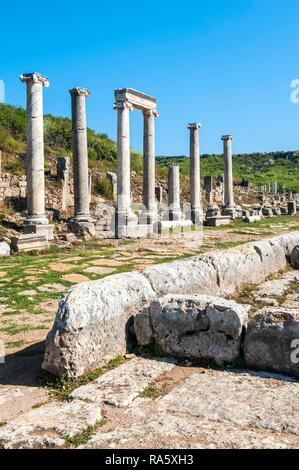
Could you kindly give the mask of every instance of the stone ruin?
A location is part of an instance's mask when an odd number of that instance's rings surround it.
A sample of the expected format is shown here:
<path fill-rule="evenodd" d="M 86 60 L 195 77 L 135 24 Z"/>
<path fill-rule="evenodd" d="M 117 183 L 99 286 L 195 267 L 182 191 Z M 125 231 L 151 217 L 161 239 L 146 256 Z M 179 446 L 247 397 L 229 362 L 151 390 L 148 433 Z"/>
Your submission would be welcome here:
<path fill-rule="evenodd" d="M 291 342 L 299 337 L 299 311 L 295 309 L 286 309 L 277 305 L 274 309 L 260 308 L 257 312 L 251 311 L 251 306 L 224 299 L 237 293 L 249 285 L 263 285 L 269 276 L 286 271 L 289 259 L 294 267 L 299 266 L 299 231 L 249 243 L 223 251 L 214 251 L 197 256 L 152 266 L 141 272 L 131 272 L 112 275 L 100 280 L 88 282 L 71 287 L 60 303 L 53 327 L 47 337 L 43 368 L 54 374 L 75 378 L 92 369 L 103 366 L 115 357 L 126 354 L 127 348 L 133 345 L 135 340 L 141 346 L 146 346 L 154 343 L 170 356 L 200 360 L 213 360 L 218 364 L 231 363 L 244 353 L 246 364 L 250 367 L 299 376 L 298 362 L 291 362 Z M 265 301 L 262 291 L 256 294 L 258 303 Z M 296 272 L 287 274 L 298 281 L 299 276 Z M 289 282 L 287 278 L 282 283 Z"/>
<path fill-rule="evenodd" d="M 285 191 L 278 192 L 278 183 L 274 182 L 268 187 L 261 187 L 263 202 L 260 207 L 241 208 L 235 204 L 232 161 L 232 135 L 223 135 L 224 174 L 218 176 L 214 186 L 212 176 L 205 176 L 202 190 L 200 182 L 199 122 L 188 124 L 190 135 L 190 193 L 188 210 L 182 210 L 179 165 L 170 165 L 168 176 L 168 205 L 163 204 L 162 188 L 156 186 L 155 171 L 155 120 L 158 116 L 157 99 L 130 88 L 116 89 L 114 108 L 117 112 L 117 174 L 107 171 L 107 177 L 110 181 L 115 204 L 104 203 L 98 206 L 94 215 L 90 214 L 91 188 L 91 174 L 88 168 L 87 127 L 86 118 L 86 97 L 91 96 L 88 89 L 77 87 L 70 90 L 72 111 L 73 175 L 70 175 L 70 159 L 62 156 L 57 158 L 57 179 L 61 184 L 61 213 L 66 215 L 70 207 L 74 207 L 74 215 L 67 220 L 67 226 L 71 236 L 87 238 L 137 238 L 157 234 L 169 234 L 172 229 L 190 230 L 193 225 L 216 226 L 230 224 L 232 219 L 239 218 L 249 223 L 259 221 L 261 217 L 286 214 L 293 215 L 297 211 L 298 194 L 286 196 Z M 27 199 L 27 212 L 24 220 L 23 234 L 12 238 L 12 248 L 17 251 L 43 250 L 48 248 L 50 242 L 54 237 L 54 225 L 50 222 L 46 212 L 45 199 L 44 147 L 43 134 L 43 88 L 49 86 L 48 78 L 38 73 L 20 75 L 20 80 L 26 84 L 27 96 L 27 153 L 26 164 L 27 178 L 22 177 L 14 181 L 17 190 L 10 191 L 11 179 L 1 176 L 0 181 L 0 200 L 6 197 Z M 130 144 L 130 129 L 129 114 L 134 109 L 143 112 L 143 206 L 137 208 L 132 203 L 131 197 Z M 207 210 L 203 211 L 202 198 L 203 189 L 206 194 Z"/>

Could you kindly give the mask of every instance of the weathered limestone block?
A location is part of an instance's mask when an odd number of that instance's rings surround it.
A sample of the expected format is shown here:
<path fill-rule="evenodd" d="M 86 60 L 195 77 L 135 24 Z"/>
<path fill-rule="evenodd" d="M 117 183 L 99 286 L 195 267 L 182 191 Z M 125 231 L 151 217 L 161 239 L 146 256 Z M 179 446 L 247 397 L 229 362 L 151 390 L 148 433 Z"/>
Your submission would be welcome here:
<path fill-rule="evenodd" d="M 210 227 L 216 227 L 224 225 L 230 225 L 231 223 L 231 216 L 225 216 L 220 215 L 216 216 L 206 217 L 206 225 Z"/>
<path fill-rule="evenodd" d="M 88 370 L 106 364 L 110 360 L 126 352 L 127 344 L 130 334 L 130 318 L 142 307 L 144 303 L 153 299 L 155 294 L 148 280 L 139 273 L 125 273 L 108 277 L 98 281 L 86 282 L 72 287 L 61 301 L 54 325 L 46 340 L 46 349 L 43 368 L 55 374 L 59 375 L 64 373 L 70 378 L 78 377 Z"/>
<path fill-rule="evenodd" d="M 212 252 L 198 257 L 203 261 L 208 259 L 215 267 L 217 275 L 217 281 L 219 288 L 219 294 L 224 296 L 236 293 L 247 285 L 259 283 L 265 279 L 265 275 L 261 266 L 261 260 L 252 244 L 247 244 L 229 249 L 230 250 Z M 209 293 L 214 294 L 211 290 Z M 202 293 L 200 290 L 198 293 Z"/>
<path fill-rule="evenodd" d="M 264 280 L 269 274 L 274 273 L 285 270 L 286 266 L 286 251 L 285 247 L 281 244 L 279 238 L 275 236 L 275 238 L 258 241 L 251 244 L 260 258 L 260 264 L 257 264 L 255 268 L 260 272 L 253 274 L 257 276 L 256 280 L 252 280 L 252 284 L 256 284 Z"/>
<path fill-rule="evenodd" d="M 22 449 L 37 448 L 65 447 L 65 438 L 72 437 L 83 432 L 90 426 L 94 426 L 101 421 L 102 417 L 100 407 L 77 400 L 72 402 L 54 402 L 28 412 L 28 413 L 21 415 L 0 429 L 0 442 L 5 449 L 22 448 Z"/>
<path fill-rule="evenodd" d="M 3 257 L 10 256 L 10 247 L 8 243 L 0 240 L 0 257 Z"/>
<path fill-rule="evenodd" d="M 207 258 L 202 260 L 200 257 L 192 257 L 192 258 L 165 263 L 147 268 L 143 273 L 150 282 L 157 296 L 161 296 L 172 293 L 185 294 L 205 294 L 212 293 L 216 296 L 219 292 L 219 287 L 217 283 L 217 274 L 214 264 Z"/>
<path fill-rule="evenodd" d="M 83 238 L 87 240 L 92 238 L 96 236 L 95 226 L 93 222 L 91 221 L 80 221 L 73 219 L 71 219 L 68 223 L 68 229 L 78 237 L 79 237 Z"/>
<path fill-rule="evenodd" d="M 293 248 L 291 255 L 291 264 L 294 269 L 299 269 L 299 245 L 297 245 L 297 246 Z"/>
<path fill-rule="evenodd" d="M 23 235 L 16 237 L 11 237 L 11 246 L 13 251 L 20 252 L 41 251 L 49 249 L 49 241 L 45 235 L 29 234 L 25 234 L 27 235 Z"/>
<path fill-rule="evenodd" d="M 223 296 L 236 293 L 247 285 L 264 282 L 268 275 L 286 269 L 286 256 L 290 256 L 293 248 L 299 244 L 299 231 L 258 242 L 254 242 L 224 251 L 216 251 L 188 259 L 152 266 L 141 273 L 130 273 L 112 276 L 99 281 L 88 282 L 72 288 L 61 302 L 52 331 L 48 334 L 44 368 L 57 374 L 65 373 L 70 377 L 78 377 L 89 369 L 103 365 L 116 356 L 125 352 L 130 322 L 128 320 L 139 312 L 145 303 L 168 294 L 205 294 Z"/>
<path fill-rule="evenodd" d="M 245 337 L 244 352 L 247 365 L 256 369 L 271 370 L 292 375 L 299 377 L 299 310 L 277 307 L 279 308 L 265 308 L 257 312 L 249 323 Z"/>
<path fill-rule="evenodd" d="M 54 225 L 50 224 L 44 224 L 36 225 L 31 224 L 27 225 L 24 225 L 23 230 L 24 235 L 35 234 L 40 236 L 44 236 L 49 240 L 53 240 L 54 238 Z"/>
<path fill-rule="evenodd" d="M 169 295 L 151 303 L 149 307 L 135 317 L 134 322 L 135 333 L 139 344 L 146 345 L 146 339 L 157 344 L 167 353 L 171 355 L 196 359 L 211 359 L 219 363 L 230 362 L 239 356 L 240 352 L 242 333 L 247 323 L 249 306 L 242 305 L 216 297 L 196 295 L 192 296 Z M 152 334 L 148 335 L 151 327 Z"/>

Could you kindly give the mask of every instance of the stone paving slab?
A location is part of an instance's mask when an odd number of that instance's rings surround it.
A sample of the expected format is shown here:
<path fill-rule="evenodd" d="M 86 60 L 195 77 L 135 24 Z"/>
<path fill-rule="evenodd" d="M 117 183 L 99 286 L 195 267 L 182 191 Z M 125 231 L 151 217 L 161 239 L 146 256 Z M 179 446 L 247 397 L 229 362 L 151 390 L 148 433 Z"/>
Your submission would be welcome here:
<path fill-rule="evenodd" d="M 253 294 L 255 300 L 265 304 L 276 306 L 278 305 L 277 297 L 281 296 L 287 291 L 293 281 L 299 281 L 299 272 L 295 271 L 286 273 L 278 279 L 267 281 L 259 285 Z"/>
<path fill-rule="evenodd" d="M 149 384 L 159 376 L 175 367 L 175 362 L 164 359 L 148 359 L 137 357 L 123 364 L 117 368 L 103 375 L 93 383 L 80 387 L 71 393 L 71 398 L 75 399 L 79 399 L 94 403 L 105 403 L 119 407 L 126 407 L 130 405 Z"/>
<path fill-rule="evenodd" d="M 184 384 L 161 399 L 159 403 L 159 411 L 202 417 L 211 421 L 221 422 L 225 421 L 244 429 L 254 428 L 271 430 L 279 433 L 286 432 L 299 436 L 299 389 L 298 382 L 284 377 L 280 380 L 275 378 L 271 378 L 271 374 L 263 373 L 245 373 L 221 371 L 217 372 L 213 371 L 213 373 L 195 374 L 188 378 Z"/>
<path fill-rule="evenodd" d="M 241 430 L 230 423 L 224 422 L 219 423 L 195 417 L 156 413 L 147 418 L 144 423 L 140 423 L 136 424 L 131 427 L 126 427 L 109 432 L 95 434 L 87 443 L 79 448 L 92 449 L 110 448 L 125 449 L 155 448 L 176 449 L 280 449 L 299 448 L 298 440 L 293 435 L 288 435 L 274 434 L 272 431 L 266 430 L 262 432 L 255 429 Z"/>
<path fill-rule="evenodd" d="M 119 423 L 112 414 L 110 420 L 108 410 L 108 426 L 113 426 L 113 422 L 118 422 L 112 429 L 97 431 L 82 448 L 203 448 L 239 448 L 276 449 L 299 448 L 298 427 L 298 383 L 292 380 L 275 374 L 247 372 L 243 373 L 200 369 L 194 374 L 195 368 L 190 368 L 190 376 L 180 385 L 174 388 L 164 396 L 154 400 L 138 398 L 125 410 Z M 168 373 L 169 378 L 179 374 L 182 367 L 177 367 Z"/>
<path fill-rule="evenodd" d="M 60 447 L 65 446 L 65 439 L 76 435 L 87 429 L 90 426 L 94 426 L 101 421 L 102 417 L 101 410 L 99 406 L 81 401 L 59 403 L 55 402 L 30 411 L 13 420 L 8 424 L 0 428 L 0 445 L 7 449 L 14 448 Z"/>

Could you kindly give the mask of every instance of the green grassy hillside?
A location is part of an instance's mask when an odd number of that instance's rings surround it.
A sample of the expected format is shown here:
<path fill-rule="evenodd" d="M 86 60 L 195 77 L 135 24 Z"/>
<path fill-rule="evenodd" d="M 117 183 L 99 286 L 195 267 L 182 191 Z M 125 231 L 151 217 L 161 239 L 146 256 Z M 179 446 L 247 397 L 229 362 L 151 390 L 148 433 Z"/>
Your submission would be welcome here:
<path fill-rule="evenodd" d="M 254 184 L 259 186 L 277 181 L 279 185 L 284 185 L 288 191 L 299 191 L 299 151 L 290 151 L 288 152 L 276 152 L 264 153 L 242 154 L 237 154 L 233 156 L 233 172 L 235 181 L 242 181 L 242 179 L 248 179 Z M 223 173 L 223 155 L 201 155 L 201 172 L 202 176 L 210 175 L 215 176 Z M 185 156 L 179 156 L 177 157 L 158 157 L 157 161 L 161 168 L 166 169 L 171 163 L 179 163 L 181 171 L 183 175 L 189 175 L 189 159 Z"/>
<path fill-rule="evenodd" d="M 11 157 L 3 159 L 3 170 L 19 173 L 24 172 L 24 167 L 23 160 L 26 149 L 26 114 L 23 108 L 5 104 L 0 104 L 0 149 Z M 53 156 L 58 155 L 71 156 L 72 142 L 71 121 L 69 118 L 59 117 L 47 114 L 44 118 L 44 128 L 45 150 L 46 156 Z M 105 134 L 98 133 L 88 128 L 88 147 L 90 166 L 105 169 L 116 167 L 116 143 Z M 142 157 L 137 151 L 131 150 L 132 162 L 132 168 L 136 171 L 141 171 L 142 165 Z"/>
<path fill-rule="evenodd" d="M 286 190 L 299 191 L 299 151 L 292 151 L 288 152 L 280 152 L 245 154 L 234 155 L 233 160 L 234 176 L 235 180 L 249 179 L 252 183 L 258 186 L 276 181 L 281 185 L 285 185 Z M 2 170 L 19 174 L 24 173 L 24 159 L 26 148 L 26 114 L 23 108 L 5 104 L 0 104 L 0 148 L 3 152 Z M 48 165 L 48 157 L 62 155 L 71 156 L 71 120 L 68 118 L 45 115 L 44 120 L 44 127 L 46 166 Z M 88 146 L 90 167 L 98 170 L 116 169 L 116 143 L 105 134 L 88 129 Z M 202 155 L 201 160 L 201 176 L 210 175 L 214 176 L 223 173 L 223 155 Z M 176 162 L 180 164 L 182 175 L 189 175 L 189 159 L 184 156 L 177 157 L 157 157 L 157 176 L 167 176 L 167 167 L 172 163 Z M 132 170 L 140 174 L 142 170 L 142 154 L 132 149 L 131 154 L 131 164 Z"/>

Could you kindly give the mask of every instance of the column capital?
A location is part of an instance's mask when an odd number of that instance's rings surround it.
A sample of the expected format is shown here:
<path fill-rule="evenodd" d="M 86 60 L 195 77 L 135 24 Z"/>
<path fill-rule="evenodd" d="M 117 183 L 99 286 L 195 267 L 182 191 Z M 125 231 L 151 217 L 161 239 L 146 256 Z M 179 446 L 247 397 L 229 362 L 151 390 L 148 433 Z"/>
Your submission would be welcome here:
<path fill-rule="evenodd" d="M 157 110 L 151 109 L 143 109 L 142 112 L 145 117 L 153 117 L 158 118 L 159 116 L 159 114 Z"/>
<path fill-rule="evenodd" d="M 69 92 L 72 95 L 82 95 L 87 97 L 91 95 L 90 91 L 88 89 L 79 87 L 77 87 L 70 89 Z"/>
<path fill-rule="evenodd" d="M 201 128 L 201 124 L 198 122 L 196 123 L 189 123 L 187 126 L 187 128 L 191 130 L 192 129 L 197 129 Z"/>
<path fill-rule="evenodd" d="M 35 72 L 32 73 L 22 74 L 19 77 L 22 82 L 26 82 L 41 83 L 43 86 L 48 87 L 49 87 L 49 81 L 47 77 L 39 73 Z"/>
<path fill-rule="evenodd" d="M 233 135 L 223 135 L 221 138 L 221 140 L 225 141 L 229 140 L 233 141 L 234 139 Z"/>
<path fill-rule="evenodd" d="M 128 101 L 118 101 L 113 104 L 113 109 L 116 110 L 123 110 L 128 109 L 129 111 L 133 110 L 133 104 Z"/>

